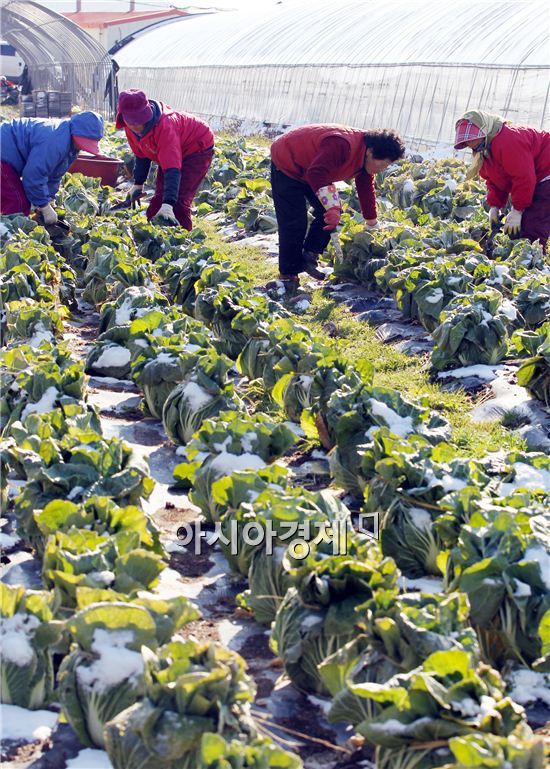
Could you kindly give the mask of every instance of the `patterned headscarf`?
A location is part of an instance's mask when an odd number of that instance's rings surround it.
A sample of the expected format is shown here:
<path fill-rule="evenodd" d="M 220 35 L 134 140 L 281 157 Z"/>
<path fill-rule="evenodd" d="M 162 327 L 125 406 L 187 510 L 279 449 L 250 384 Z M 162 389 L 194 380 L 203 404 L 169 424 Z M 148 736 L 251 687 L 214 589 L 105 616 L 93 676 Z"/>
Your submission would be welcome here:
<path fill-rule="evenodd" d="M 457 122 L 457 126 L 462 120 L 467 120 L 478 128 L 481 135 L 485 137 L 484 146 L 478 151 L 474 151 L 472 162 L 466 174 L 466 179 L 472 179 L 478 175 L 484 160 L 490 156 L 490 145 L 495 136 L 499 133 L 504 124 L 511 122 L 498 115 L 479 110 L 470 110 L 463 114 Z"/>

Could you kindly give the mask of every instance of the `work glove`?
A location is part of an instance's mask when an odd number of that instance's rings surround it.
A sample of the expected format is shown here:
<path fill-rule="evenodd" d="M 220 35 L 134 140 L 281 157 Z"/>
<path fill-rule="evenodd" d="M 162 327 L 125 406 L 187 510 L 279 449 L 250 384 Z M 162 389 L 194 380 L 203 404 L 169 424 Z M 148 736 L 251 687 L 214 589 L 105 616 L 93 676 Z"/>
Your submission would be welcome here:
<path fill-rule="evenodd" d="M 519 234 L 521 227 L 521 223 L 523 211 L 519 211 L 512 207 L 512 208 L 508 215 L 507 215 L 503 229 L 504 232 L 509 235 L 515 235 Z"/>
<path fill-rule="evenodd" d="M 500 220 L 500 210 L 497 206 L 492 206 L 489 210 L 488 215 L 490 227 L 496 226 Z"/>
<path fill-rule="evenodd" d="M 325 225 L 323 230 L 327 231 L 330 230 L 334 230 L 338 225 L 340 221 L 341 215 L 341 211 L 340 207 L 333 206 L 326 211 L 324 215 L 324 219 Z"/>
<path fill-rule="evenodd" d="M 367 231 L 372 231 L 370 230 L 378 229 L 380 225 L 379 224 L 376 218 L 372 220 L 365 220 L 365 225 L 364 229 Z"/>
<path fill-rule="evenodd" d="M 167 203 L 163 203 L 157 213 L 153 218 L 155 220 L 161 220 L 159 223 L 167 224 L 171 226 L 179 226 L 179 223 L 174 214 L 173 206 Z"/>
<path fill-rule="evenodd" d="M 336 228 L 340 222 L 341 210 L 340 199 L 335 185 L 331 184 L 317 189 L 316 196 L 326 210 L 324 216 L 325 225 L 324 230 L 332 230 Z"/>
<path fill-rule="evenodd" d="M 52 225 L 58 222 L 58 218 L 57 213 L 51 204 L 47 203 L 46 205 L 39 207 L 39 211 L 41 212 L 45 225 Z"/>
<path fill-rule="evenodd" d="M 140 205 L 140 200 L 143 194 L 143 184 L 133 184 L 128 192 L 128 198 L 130 205 L 132 209 L 138 208 Z"/>

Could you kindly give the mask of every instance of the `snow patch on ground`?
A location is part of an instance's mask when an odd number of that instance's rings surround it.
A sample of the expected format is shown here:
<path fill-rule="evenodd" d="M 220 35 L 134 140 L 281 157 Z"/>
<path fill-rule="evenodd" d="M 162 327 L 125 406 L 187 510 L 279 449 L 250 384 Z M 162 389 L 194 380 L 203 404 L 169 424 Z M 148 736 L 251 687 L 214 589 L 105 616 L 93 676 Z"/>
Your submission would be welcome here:
<path fill-rule="evenodd" d="M 494 394 L 494 398 L 486 401 L 475 407 L 471 413 L 472 420 L 478 422 L 502 417 L 503 413 L 512 411 L 526 416 L 530 416 L 533 399 L 526 388 L 521 387 L 508 381 L 507 375 L 504 369 L 498 371 L 498 376 L 491 382 L 491 388 Z"/>
<path fill-rule="evenodd" d="M 126 392 L 117 392 L 105 390 L 99 390 L 97 391 L 92 391 L 88 393 L 88 403 L 94 405 L 101 411 L 110 411 L 124 413 L 124 411 L 137 409 L 141 400 L 141 396 L 134 395 L 130 395 Z"/>
<path fill-rule="evenodd" d="M 452 370 L 444 371 L 438 373 L 438 378 L 443 379 L 451 377 L 454 378 L 464 378 L 474 376 L 486 382 L 493 381 L 496 377 L 498 372 L 502 370 L 502 367 L 496 366 L 492 366 L 481 364 L 477 364 L 469 366 L 456 368 Z"/>
<path fill-rule="evenodd" d="M 508 678 L 510 689 L 509 694 L 514 701 L 522 705 L 525 705 L 540 700 L 550 707 L 550 675 L 533 671 L 527 668 L 522 668 L 512 672 Z"/>
<path fill-rule="evenodd" d="M 126 389 L 137 393 L 137 387 L 131 380 L 123 379 L 118 379 L 114 377 L 94 375 L 90 377 L 89 383 L 90 387 L 105 387 L 108 385 L 117 385 L 117 390 Z"/>
<path fill-rule="evenodd" d="M 184 508 L 196 510 L 199 514 L 199 509 L 190 502 L 187 495 L 182 492 L 172 492 L 168 490 L 168 485 L 157 481 L 156 485 L 148 500 L 142 500 L 142 509 L 149 514 L 154 515 L 161 508 L 165 507 L 169 503 L 173 505 L 177 508 Z M 155 473 L 151 472 L 152 477 L 156 479 Z"/>
<path fill-rule="evenodd" d="M 3 532 L 0 532 L 0 548 L 5 549 L 10 549 L 16 545 L 20 541 L 20 537 L 15 537 Z"/>
<path fill-rule="evenodd" d="M 41 562 L 30 553 L 23 551 L 17 551 L 9 556 L 9 562 L 0 568 L 0 580 L 6 584 L 11 585 L 21 585 L 30 589 L 43 589 L 43 585 L 41 577 Z"/>
<path fill-rule="evenodd" d="M 220 640 L 223 646 L 233 650 L 232 642 L 235 637 L 243 628 L 241 624 L 228 619 L 225 619 L 217 623 L 217 628 Z"/>
<path fill-rule="evenodd" d="M 261 233 L 253 236 L 246 237 L 237 241 L 234 241 L 234 245 L 239 246 L 254 246 L 263 248 L 268 256 L 272 256 L 274 257 L 278 255 L 278 233 Z M 230 228 L 226 228 L 229 230 L 228 234 L 233 234 L 234 230 Z"/>
<path fill-rule="evenodd" d="M 153 592 L 141 591 L 137 594 L 141 597 L 156 597 L 167 598 L 181 595 L 193 600 L 197 598 L 204 588 L 215 583 L 227 573 L 227 562 L 224 557 L 212 550 L 209 554 L 209 559 L 214 562 L 212 568 L 198 579 L 186 580 L 174 569 L 166 568 L 160 574 L 158 583 Z M 176 540 L 164 541 L 167 552 L 188 552 L 183 546 L 179 546 Z M 203 539 L 200 544 L 201 552 L 205 552 L 209 546 L 207 540 Z"/>
<path fill-rule="evenodd" d="M 398 577 L 398 586 L 403 590 L 407 592 L 414 591 L 418 591 L 433 594 L 438 594 L 443 592 L 443 580 L 435 577 L 425 577 L 413 579 L 410 579 L 404 576 Z"/>
<path fill-rule="evenodd" d="M 76 757 L 68 760 L 66 764 L 66 769 L 112 769 L 112 765 L 106 752 L 101 750 L 86 748 L 78 753 Z"/>
<path fill-rule="evenodd" d="M 169 598 L 179 596 L 184 596 L 191 599 L 195 599 L 202 590 L 204 586 L 214 581 L 216 579 L 187 582 L 183 581 L 179 573 L 171 568 L 166 568 L 161 572 L 158 582 L 153 592 L 145 591 L 139 591 L 137 596 L 142 597 Z"/>
<path fill-rule="evenodd" d="M 187 552 L 187 548 L 185 547 L 176 540 L 168 540 L 163 543 L 164 549 L 166 553 L 182 553 Z"/>
<path fill-rule="evenodd" d="M 39 740 L 45 740 L 49 738 L 58 720 L 58 713 L 45 710 L 28 710 L 14 705 L 0 704 L 0 720 L 3 740 L 22 740 L 28 742 Z"/>

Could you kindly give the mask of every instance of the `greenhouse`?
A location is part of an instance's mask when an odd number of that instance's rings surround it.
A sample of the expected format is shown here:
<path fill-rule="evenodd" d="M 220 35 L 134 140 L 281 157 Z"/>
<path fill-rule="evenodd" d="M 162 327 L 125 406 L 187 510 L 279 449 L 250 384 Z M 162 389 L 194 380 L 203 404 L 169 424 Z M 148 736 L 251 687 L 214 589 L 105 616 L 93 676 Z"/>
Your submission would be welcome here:
<path fill-rule="evenodd" d="M 187 18 L 143 35 L 117 53 L 120 88 L 139 87 L 176 108 L 203 116 L 215 127 L 232 127 L 244 132 L 274 131 L 309 122 L 335 122 L 367 127 L 386 126 L 399 130 L 411 149 L 450 145 L 456 116 L 468 108 L 485 108 L 517 122 L 550 128 L 550 9 L 546 0 L 458 0 L 454 3 L 428 2 L 345 0 L 341 2 L 296 0 L 272 5 L 257 3 L 255 8 Z"/>
<path fill-rule="evenodd" d="M 61 15 L 39 3 L 16 0 L 0 0 L 0 14 L 3 38 L 17 50 L 24 60 L 28 69 L 28 81 L 34 91 L 45 94 L 63 94 L 69 105 L 92 109 L 107 115 L 112 112 L 113 86 L 110 78 L 112 65 L 106 50 L 91 36 L 75 24 Z M 49 117 L 47 109 L 42 117 Z"/>

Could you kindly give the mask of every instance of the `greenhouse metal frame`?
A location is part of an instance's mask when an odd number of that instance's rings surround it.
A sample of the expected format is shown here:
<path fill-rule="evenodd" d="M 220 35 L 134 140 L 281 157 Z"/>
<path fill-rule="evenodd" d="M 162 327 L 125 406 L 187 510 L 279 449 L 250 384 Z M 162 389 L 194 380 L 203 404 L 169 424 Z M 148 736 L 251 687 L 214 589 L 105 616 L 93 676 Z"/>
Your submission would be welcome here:
<path fill-rule="evenodd" d="M 115 102 L 114 83 L 111 60 L 106 50 L 91 36 L 71 21 L 38 3 L 18 0 L 0 0 L 1 28 L 2 37 L 17 50 L 26 63 L 33 90 L 54 91 L 71 93 L 73 105 L 94 110 L 108 117 L 112 115 Z"/>

